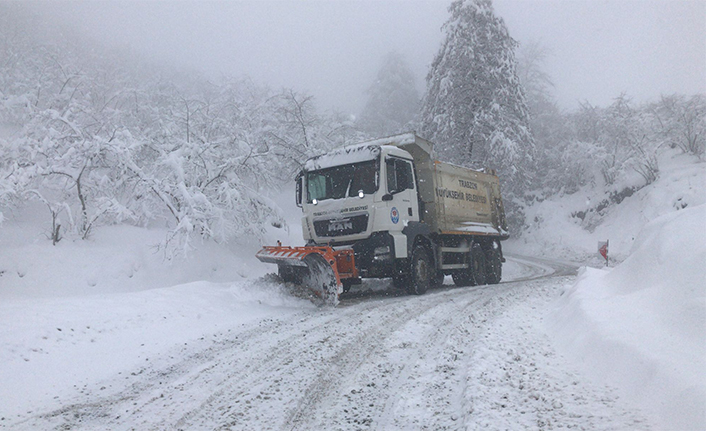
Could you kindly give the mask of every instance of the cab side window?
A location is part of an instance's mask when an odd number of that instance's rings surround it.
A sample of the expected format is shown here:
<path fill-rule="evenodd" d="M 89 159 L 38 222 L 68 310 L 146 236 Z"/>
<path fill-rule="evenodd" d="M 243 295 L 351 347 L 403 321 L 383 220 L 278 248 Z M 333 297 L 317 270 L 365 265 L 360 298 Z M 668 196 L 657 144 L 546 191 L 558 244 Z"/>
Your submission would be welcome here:
<path fill-rule="evenodd" d="M 396 193 L 408 189 L 414 189 L 414 183 L 411 164 L 409 162 L 399 159 L 390 158 L 386 160 L 386 170 L 388 193 Z"/>

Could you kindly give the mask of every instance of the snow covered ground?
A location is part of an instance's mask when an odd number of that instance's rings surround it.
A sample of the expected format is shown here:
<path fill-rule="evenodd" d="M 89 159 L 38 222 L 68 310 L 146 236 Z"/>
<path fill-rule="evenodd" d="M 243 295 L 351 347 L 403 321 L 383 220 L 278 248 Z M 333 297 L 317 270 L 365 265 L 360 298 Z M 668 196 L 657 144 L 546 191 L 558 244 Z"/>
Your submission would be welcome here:
<path fill-rule="evenodd" d="M 636 401 L 657 415 L 664 429 L 706 429 L 706 307 L 706 204 L 662 216 L 648 224 L 637 237 L 633 253 L 613 270 L 584 268 L 576 284 L 564 291 L 551 318 L 551 331 L 561 351 L 581 365 L 587 374 L 599 381 L 617 385 L 625 397 Z"/>
<path fill-rule="evenodd" d="M 121 226 L 100 228 L 89 241 L 64 239 L 55 247 L 41 234 L 47 218 L 40 210 L 8 215 L 0 230 L 0 411 L 0 429 L 520 429 L 704 429 L 706 333 L 706 242 L 705 165 L 677 159 L 672 170 L 666 165 L 660 179 L 614 208 L 592 234 L 576 227 L 567 215 L 576 196 L 531 209 L 564 232 L 559 239 L 541 228 L 530 231 L 528 243 L 508 243 L 509 259 L 504 268 L 504 283 L 494 287 L 454 288 L 449 284 L 420 297 L 394 291 L 387 281 L 367 281 L 334 309 L 317 307 L 264 273 L 273 269 L 252 258 L 258 244 L 203 245 L 186 260 L 165 264 L 155 248 L 165 231 Z M 556 252 L 578 250 L 589 253 L 611 228 L 617 237 L 609 237 L 626 260 L 608 269 L 583 268 L 575 277 L 576 265 L 552 258 L 528 257 L 540 241 Z M 270 237 L 294 244 L 299 237 L 296 209 L 284 209 L 291 216 L 289 232 L 274 229 Z M 290 194 L 278 200 L 289 206 Z"/>
<path fill-rule="evenodd" d="M 116 295 L 103 302 L 80 299 L 72 308 L 65 302 L 55 302 L 57 317 L 34 325 L 43 331 L 26 330 L 14 349 L 25 356 L 9 354 L 8 367 L 3 369 L 3 398 L 16 401 L 5 405 L 1 426 L 13 429 L 57 428 L 88 429 L 359 429 L 474 429 L 504 427 L 550 428 L 556 425 L 603 429 L 649 429 L 649 418 L 609 388 L 586 379 L 572 369 L 574 365 L 556 353 L 542 325 L 543 311 L 572 277 L 558 276 L 545 279 L 504 283 L 498 286 L 458 289 L 448 286 L 420 297 L 395 294 L 357 297 L 335 309 L 317 308 L 306 300 L 280 298 L 277 286 L 264 279 L 249 283 L 226 286 L 206 282 L 151 291 Z M 509 263 L 507 271 L 525 275 L 521 265 Z M 78 306 L 92 303 L 92 310 L 73 314 Z"/>

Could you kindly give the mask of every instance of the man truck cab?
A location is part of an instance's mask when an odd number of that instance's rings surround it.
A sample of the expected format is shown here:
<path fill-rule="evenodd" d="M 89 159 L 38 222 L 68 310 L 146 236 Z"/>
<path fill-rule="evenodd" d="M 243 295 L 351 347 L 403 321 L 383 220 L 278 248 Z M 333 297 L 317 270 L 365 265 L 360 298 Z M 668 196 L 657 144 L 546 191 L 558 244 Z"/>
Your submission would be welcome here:
<path fill-rule="evenodd" d="M 330 282 L 324 281 L 323 285 L 338 286 L 337 294 L 366 277 L 392 277 L 394 284 L 416 294 L 424 293 L 428 287 L 440 284 L 445 275 L 452 275 L 456 285 L 498 283 L 501 277 L 502 252 L 500 241 L 508 237 L 498 178 L 491 172 L 481 172 L 434 160 L 432 143 L 411 132 L 344 147 L 309 159 L 296 179 L 296 203 L 303 210 L 302 226 L 306 247 L 265 247 L 256 255 L 260 260 L 279 264 L 280 276 L 289 281 L 301 281 L 312 265 L 304 260 L 317 261 L 317 272 L 327 272 Z"/>

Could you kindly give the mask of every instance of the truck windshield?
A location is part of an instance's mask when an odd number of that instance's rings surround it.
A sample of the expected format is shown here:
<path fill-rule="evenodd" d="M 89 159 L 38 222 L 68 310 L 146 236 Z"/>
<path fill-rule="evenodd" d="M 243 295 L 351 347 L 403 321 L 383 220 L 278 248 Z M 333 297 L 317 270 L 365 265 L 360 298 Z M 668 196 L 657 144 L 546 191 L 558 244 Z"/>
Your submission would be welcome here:
<path fill-rule="evenodd" d="M 362 190 L 364 194 L 371 194 L 377 192 L 379 183 L 378 160 L 372 160 L 363 162 L 332 167 L 314 171 L 307 172 L 307 199 L 310 204 L 315 199 L 319 201 L 329 199 L 340 199 L 346 197 L 355 197 Z"/>

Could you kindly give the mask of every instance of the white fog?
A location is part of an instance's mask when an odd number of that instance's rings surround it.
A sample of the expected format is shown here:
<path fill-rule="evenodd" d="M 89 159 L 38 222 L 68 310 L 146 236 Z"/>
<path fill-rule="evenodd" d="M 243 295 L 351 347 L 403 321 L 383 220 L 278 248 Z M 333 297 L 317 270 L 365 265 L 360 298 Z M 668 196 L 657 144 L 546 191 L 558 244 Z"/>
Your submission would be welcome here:
<path fill-rule="evenodd" d="M 273 430 L 554 430 L 706 430 L 706 2 L 681 0 L 181 1 L 12 1 L 0 2 L 0 429 Z"/>

